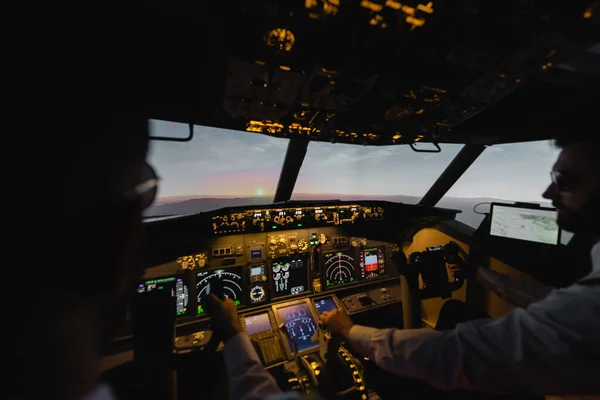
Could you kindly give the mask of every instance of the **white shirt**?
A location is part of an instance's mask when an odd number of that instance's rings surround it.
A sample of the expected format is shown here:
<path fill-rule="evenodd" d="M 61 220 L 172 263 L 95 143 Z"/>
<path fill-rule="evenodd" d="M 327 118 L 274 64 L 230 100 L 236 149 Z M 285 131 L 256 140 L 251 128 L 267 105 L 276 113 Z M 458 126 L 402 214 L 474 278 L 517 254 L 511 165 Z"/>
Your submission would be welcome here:
<path fill-rule="evenodd" d="M 502 273 L 485 268 L 479 268 L 476 274 L 478 282 L 487 289 L 492 291 L 503 299 L 516 306 L 525 308 L 532 303 L 543 299 L 549 295 L 554 289 L 550 287 L 534 281 L 525 280 L 519 277 Z"/>
<path fill-rule="evenodd" d="M 287 392 L 283 393 L 270 373 L 263 367 L 259 357 L 254 348 L 248 336 L 244 333 L 239 333 L 228 341 L 224 346 L 222 353 L 224 358 L 229 380 L 229 399 L 234 400 L 318 400 L 322 398 L 316 396 L 302 396 L 296 392 Z"/>
<path fill-rule="evenodd" d="M 461 324 L 451 331 L 437 331 L 429 329 L 400 330 L 394 329 L 376 329 L 355 325 L 350 331 L 350 343 L 354 349 L 375 361 L 377 365 L 396 374 L 421 380 L 440 389 L 463 389 L 494 393 L 577 394 L 600 394 L 600 282 L 600 242 L 592 248 L 593 269 L 591 273 L 568 288 L 554 290 L 543 300 L 530 304 L 526 309 L 518 308 L 500 318 L 479 320 Z"/>
<path fill-rule="evenodd" d="M 117 399 L 110 387 L 106 384 L 101 384 L 93 391 L 89 393 L 79 400 L 115 400 Z"/>

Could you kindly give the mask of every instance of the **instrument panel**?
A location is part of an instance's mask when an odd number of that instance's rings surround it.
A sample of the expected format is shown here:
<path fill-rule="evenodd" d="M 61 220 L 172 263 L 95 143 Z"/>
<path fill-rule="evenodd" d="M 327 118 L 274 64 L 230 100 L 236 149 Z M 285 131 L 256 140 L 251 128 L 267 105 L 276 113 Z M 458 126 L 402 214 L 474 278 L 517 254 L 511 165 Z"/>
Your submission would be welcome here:
<path fill-rule="evenodd" d="M 289 229 L 324 227 L 371 221 L 381 221 L 384 217 L 384 208 L 377 206 L 367 206 L 355 204 L 342 204 L 344 205 L 274 208 L 265 208 L 242 210 L 231 210 L 212 216 L 212 231 L 214 235 L 224 235 L 245 233 L 272 232 Z M 306 247 L 308 243 L 297 241 L 299 248 Z"/>
<path fill-rule="evenodd" d="M 171 290 L 177 298 L 176 318 L 206 318 L 206 304 L 209 288 L 212 283 L 218 284 L 226 297 L 234 301 L 241 311 L 261 307 L 266 304 L 304 297 L 318 293 L 332 291 L 391 277 L 397 275 L 397 269 L 388 267 L 393 253 L 400 250 L 393 244 L 345 235 L 341 227 L 329 227 L 321 229 L 299 229 L 278 233 L 261 233 L 213 237 L 203 246 L 205 251 L 197 254 L 183 255 L 169 263 L 149 268 L 145 280 L 141 282 L 138 290 L 152 290 L 153 281 L 168 279 L 172 283 L 178 282 Z"/>
<path fill-rule="evenodd" d="M 345 308 L 334 293 L 323 297 L 312 299 L 305 298 L 272 305 L 269 309 L 258 312 L 251 312 L 240 315 L 240 321 L 244 330 L 258 345 L 265 366 L 270 366 L 281 361 L 291 359 L 296 352 L 302 355 L 318 351 L 319 345 L 317 333 L 319 316 L 325 311 L 332 311 Z M 281 326 L 287 331 L 287 335 L 277 327 Z"/>

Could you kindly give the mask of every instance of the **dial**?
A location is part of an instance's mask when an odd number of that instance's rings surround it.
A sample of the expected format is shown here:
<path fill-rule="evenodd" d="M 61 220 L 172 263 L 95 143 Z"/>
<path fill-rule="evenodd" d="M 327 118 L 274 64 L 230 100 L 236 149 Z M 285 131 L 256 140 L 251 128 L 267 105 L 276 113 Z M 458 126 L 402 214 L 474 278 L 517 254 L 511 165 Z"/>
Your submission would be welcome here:
<path fill-rule="evenodd" d="M 325 274 L 326 286 L 332 286 L 346 284 L 355 281 L 355 275 L 354 258 L 349 254 L 345 252 L 336 252 L 334 253 L 328 253 L 324 255 Z"/>
<path fill-rule="evenodd" d="M 250 287 L 250 302 L 254 304 L 259 303 L 265 300 L 266 296 L 265 290 L 263 286 L 261 285 L 254 285 Z"/>
<path fill-rule="evenodd" d="M 299 240 L 297 245 L 299 250 L 302 252 L 308 250 L 308 244 L 306 240 L 302 239 L 300 240 Z"/>
<path fill-rule="evenodd" d="M 197 291 L 198 313 L 205 312 L 202 308 L 208 294 L 208 288 L 209 284 L 212 280 L 217 279 L 221 281 L 223 288 L 223 295 L 227 298 L 232 299 L 236 305 L 240 305 L 242 298 L 242 268 L 229 268 L 231 269 L 221 270 L 205 271 L 197 273 Z"/>

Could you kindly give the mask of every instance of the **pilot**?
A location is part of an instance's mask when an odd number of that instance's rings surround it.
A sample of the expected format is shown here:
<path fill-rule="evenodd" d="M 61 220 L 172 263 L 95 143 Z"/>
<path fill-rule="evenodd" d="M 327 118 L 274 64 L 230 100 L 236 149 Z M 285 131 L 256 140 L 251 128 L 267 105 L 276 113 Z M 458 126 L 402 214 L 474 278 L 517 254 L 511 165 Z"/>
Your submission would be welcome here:
<path fill-rule="evenodd" d="M 600 394 L 600 262 L 600 159 L 598 155 L 598 137 L 586 132 L 587 137 L 573 133 L 557 139 L 556 143 L 562 150 L 551 172 L 552 182 L 543 195 L 558 209 L 558 223 L 561 228 L 574 233 L 594 236 L 596 240 L 591 252 L 593 271 L 569 287 L 544 293 L 542 300 L 533 302 L 524 308 L 516 308 L 501 318 L 483 319 L 458 324 L 454 329 L 443 331 L 428 329 L 378 329 L 355 325 L 344 311 L 324 312 L 320 321 L 333 332 L 339 334 L 353 349 L 374 361 L 379 367 L 401 376 L 418 379 L 442 390 L 460 389 L 499 394 L 516 394 L 575 395 Z"/>

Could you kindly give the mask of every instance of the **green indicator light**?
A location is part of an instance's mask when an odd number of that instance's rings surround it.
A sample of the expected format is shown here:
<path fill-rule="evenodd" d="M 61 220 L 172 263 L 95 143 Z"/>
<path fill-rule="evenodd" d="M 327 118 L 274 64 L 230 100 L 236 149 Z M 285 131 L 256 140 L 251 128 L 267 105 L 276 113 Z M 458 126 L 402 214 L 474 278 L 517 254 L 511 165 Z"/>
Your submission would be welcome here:
<path fill-rule="evenodd" d="M 203 307 L 202 306 L 198 306 L 198 314 L 200 314 L 204 313 Z"/>
<path fill-rule="evenodd" d="M 351 276 L 350 281 L 351 282 L 354 280 Z"/>
<path fill-rule="evenodd" d="M 167 282 L 175 281 L 175 277 L 171 277 L 169 278 L 168 278 L 164 281 Z"/>
<path fill-rule="evenodd" d="M 301 227 L 303 225 L 300 223 L 296 226 Z"/>
<path fill-rule="evenodd" d="M 272 226 L 272 229 L 277 229 L 277 226 Z"/>
<path fill-rule="evenodd" d="M 235 300 L 235 305 L 238 306 L 241 304 L 239 300 Z"/>
<path fill-rule="evenodd" d="M 161 286 L 160 286 L 159 285 L 158 290 L 161 290 L 165 287 Z"/>

